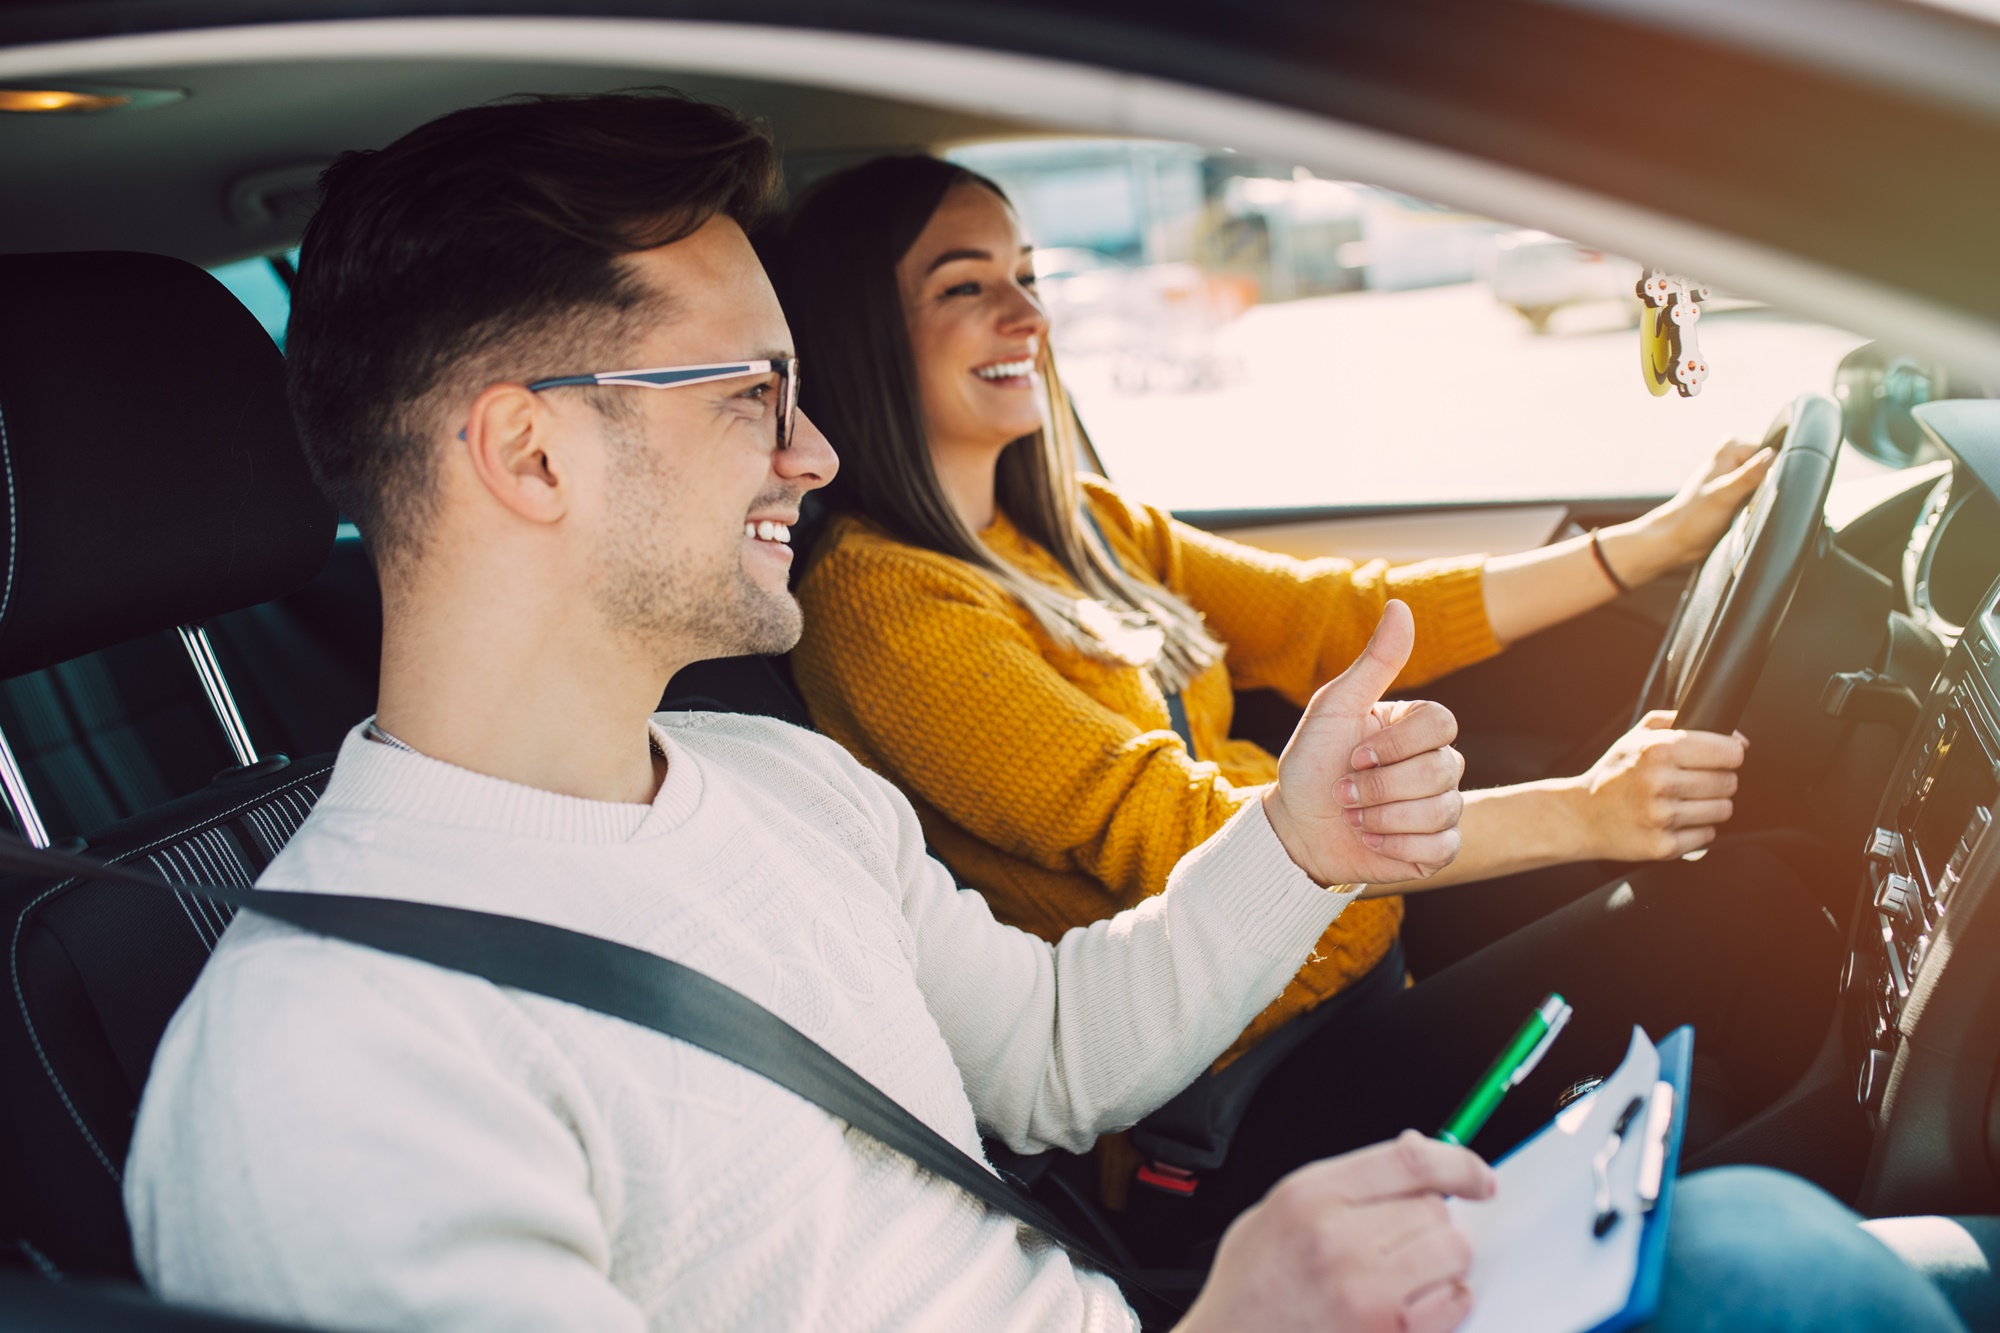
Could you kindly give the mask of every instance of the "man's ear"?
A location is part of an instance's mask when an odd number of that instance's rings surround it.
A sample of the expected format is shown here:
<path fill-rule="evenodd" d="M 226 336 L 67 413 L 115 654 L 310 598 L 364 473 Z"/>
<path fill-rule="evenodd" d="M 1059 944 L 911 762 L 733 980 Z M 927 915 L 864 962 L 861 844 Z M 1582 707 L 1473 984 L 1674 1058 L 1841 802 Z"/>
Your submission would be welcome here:
<path fill-rule="evenodd" d="M 480 484 L 502 507 L 531 522 L 552 523 L 564 515 L 572 498 L 561 449 L 556 446 L 557 422 L 548 402 L 519 384 L 505 383 L 488 386 L 474 401 L 457 439 Z"/>

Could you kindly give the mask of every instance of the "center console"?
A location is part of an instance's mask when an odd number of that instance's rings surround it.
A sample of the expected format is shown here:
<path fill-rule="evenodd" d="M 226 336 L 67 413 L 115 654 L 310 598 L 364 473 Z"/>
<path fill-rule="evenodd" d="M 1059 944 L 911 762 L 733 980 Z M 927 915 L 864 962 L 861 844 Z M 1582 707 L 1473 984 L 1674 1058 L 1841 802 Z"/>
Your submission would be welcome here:
<path fill-rule="evenodd" d="M 1995 642 L 1996 613 L 1990 606 L 1967 630 L 1928 698 L 1885 792 L 1864 858 L 1864 900 L 1853 929 L 1843 985 L 1857 1056 L 1856 1095 L 1871 1118 L 1878 1116 L 1909 1025 L 1903 1020 L 1925 964 L 1955 910 L 1964 910 L 1966 871 L 1988 837 L 2000 791 L 2000 655 Z"/>

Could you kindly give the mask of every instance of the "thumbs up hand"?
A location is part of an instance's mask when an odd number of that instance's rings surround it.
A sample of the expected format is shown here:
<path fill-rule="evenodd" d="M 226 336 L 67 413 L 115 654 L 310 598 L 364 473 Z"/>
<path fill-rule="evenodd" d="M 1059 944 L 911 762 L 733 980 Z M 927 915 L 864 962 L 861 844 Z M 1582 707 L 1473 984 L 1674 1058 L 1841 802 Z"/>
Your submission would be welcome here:
<path fill-rule="evenodd" d="M 1348 670 L 1316 692 L 1280 759 L 1279 778 L 1264 794 L 1266 814 L 1293 861 L 1319 884 L 1382 883 L 1428 877 L 1456 858 L 1462 800 L 1457 789 L 1464 761 L 1451 746 L 1457 723 L 1448 709 L 1427 701 L 1383 703 L 1382 697 L 1407 661 L 1415 640 L 1414 620 L 1406 604 L 1391 600 L 1367 648 Z"/>

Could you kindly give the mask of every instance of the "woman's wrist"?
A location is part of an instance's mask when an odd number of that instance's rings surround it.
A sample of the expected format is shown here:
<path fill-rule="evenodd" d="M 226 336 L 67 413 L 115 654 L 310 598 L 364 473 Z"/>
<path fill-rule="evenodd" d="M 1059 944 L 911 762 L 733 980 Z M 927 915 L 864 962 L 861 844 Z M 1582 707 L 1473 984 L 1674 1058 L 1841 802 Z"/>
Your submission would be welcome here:
<path fill-rule="evenodd" d="M 1593 816 L 1593 800 L 1585 777 L 1562 777 L 1466 792 L 1461 824 L 1462 848 L 1460 858 L 1437 878 L 1440 883 L 1466 883 L 1573 861 L 1601 859 L 1602 845 Z M 1409 887 L 1433 887 L 1429 881 Z"/>
<path fill-rule="evenodd" d="M 1595 818 L 1593 795 L 1586 775 L 1543 780 L 1533 785 L 1541 790 L 1551 814 L 1549 825 L 1555 832 L 1555 844 L 1551 849 L 1555 863 L 1601 859 L 1603 851 Z"/>
<path fill-rule="evenodd" d="M 1615 577 L 1629 588 L 1638 588 L 1684 561 L 1686 543 L 1680 536 L 1674 515 L 1661 508 L 1628 522 L 1602 528 L 1597 533 L 1598 548 Z"/>

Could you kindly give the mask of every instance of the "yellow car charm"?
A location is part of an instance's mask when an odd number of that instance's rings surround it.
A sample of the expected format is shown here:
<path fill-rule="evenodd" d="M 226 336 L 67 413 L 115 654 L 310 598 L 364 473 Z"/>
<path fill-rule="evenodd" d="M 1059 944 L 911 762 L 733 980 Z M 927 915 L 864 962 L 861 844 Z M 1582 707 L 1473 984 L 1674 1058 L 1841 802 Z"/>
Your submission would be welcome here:
<path fill-rule="evenodd" d="M 1637 285 L 1636 293 L 1645 306 L 1640 325 L 1640 356 L 1642 373 L 1650 393 L 1662 397 L 1671 387 L 1684 397 L 1697 395 L 1710 369 L 1700 351 L 1694 328 L 1702 315 L 1699 303 L 1710 296 L 1710 288 L 1653 268 Z"/>

